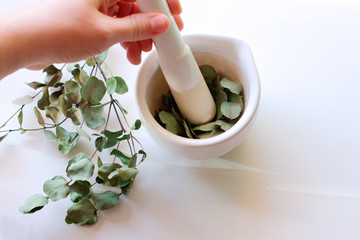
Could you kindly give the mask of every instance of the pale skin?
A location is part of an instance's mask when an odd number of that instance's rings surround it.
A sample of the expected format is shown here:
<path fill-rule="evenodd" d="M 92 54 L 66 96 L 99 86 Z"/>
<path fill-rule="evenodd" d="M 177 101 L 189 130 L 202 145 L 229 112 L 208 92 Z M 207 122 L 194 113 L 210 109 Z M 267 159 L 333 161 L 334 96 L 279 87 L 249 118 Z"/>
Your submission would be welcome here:
<path fill-rule="evenodd" d="M 42 0 L 32 5 L 7 14 L 0 17 L 0 79 L 21 68 L 36 69 L 41 69 L 53 63 L 66 63 L 75 62 L 99 54 L 115 44 L 120 43 L 126 49 L 128 60 L 133 64 L 139 64 L 141 60 L 141 53 L 152 50 L 152 43 L 151 38 L 165 32 L 169 27 L 170 21 L 165 15 L 158 13 L 140 13 L 135 0 Z M 181 7 L 179 0 L 167 0 L 170 9 L 179 28 L 183 29 L 183 23 L 180 17 Z"/>

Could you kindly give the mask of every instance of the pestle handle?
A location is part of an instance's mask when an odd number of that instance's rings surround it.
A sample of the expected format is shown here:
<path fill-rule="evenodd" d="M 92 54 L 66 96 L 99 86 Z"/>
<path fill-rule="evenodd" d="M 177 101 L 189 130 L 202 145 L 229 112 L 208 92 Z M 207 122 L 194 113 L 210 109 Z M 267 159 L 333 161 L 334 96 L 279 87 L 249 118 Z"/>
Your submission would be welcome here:
<path fill-rule="evenodd" d="M 167 32 L 153 38 L 153 41 L 158 54 L 159 64 L 179 109 L 184 118 L 188 119 L 193 124 L 197 125 L 206 123 L 210 121 L 214 118 L 216 111 L 215 103 L 191 51 L 183 39 L 168 6 L 166 0 L 137 0 L 137 4 L 142 12 L 156 12 L 166 14 L 170 20 L 170 26 Z"/>

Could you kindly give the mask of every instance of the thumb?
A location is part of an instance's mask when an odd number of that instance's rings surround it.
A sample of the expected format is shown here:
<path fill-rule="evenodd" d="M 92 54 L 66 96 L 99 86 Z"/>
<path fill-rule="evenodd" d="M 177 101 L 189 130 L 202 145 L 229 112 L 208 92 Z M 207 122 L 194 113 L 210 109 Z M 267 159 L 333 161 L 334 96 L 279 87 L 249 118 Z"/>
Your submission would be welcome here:
<path fill-rule="evenodd" d="M 112 36 L 114 42 L 121 42 L 138 41 L 142 40 L 149 39 L 164 32 L 169 28 L 170 24 L 170 20 L 166 15 L 158 13 L 137 13 L 121 18 L 111 18 L 108 26 L 111 28 Z"/>

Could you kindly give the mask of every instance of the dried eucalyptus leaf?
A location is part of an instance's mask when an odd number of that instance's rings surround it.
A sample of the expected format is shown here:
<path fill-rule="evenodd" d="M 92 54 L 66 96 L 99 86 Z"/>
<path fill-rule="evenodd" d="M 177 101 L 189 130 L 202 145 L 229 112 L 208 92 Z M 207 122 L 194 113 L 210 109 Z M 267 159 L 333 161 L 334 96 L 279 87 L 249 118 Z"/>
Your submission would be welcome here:
<path fill-rule="evenodd" d="M 106 91 L 106 88 L 103 82 L 96 77 L 92 76 L 87 79 L 85 84 L 81 87 L 80 92 L 83 99 L 84 99 L 91 104 L 96 104 L 100 103 L 100 102 L 104 96 Z"/>
<path fill-rule="evenodd" d="M 117 83 L 115 78 L 113 77 L 109 78 L 106 81 L 106 85 L 108 94 L 110 94 L 110 95 L 114 93 L 116 89 L 116 85 Z"/>
<path fill-rule="evenodd" d="M 20 128 L 22 127 L 23 121 L 23 111 L 21 110 L 18 115 L 18 120 Z"/>
<path fill-rule="evenodd" d="M 44 183 L 43 190 L 49 197 L 52 201 L 57 201 L 61 199 L 65 198 L 69 195 L 70 191 L 70 188 L 67 181 L 64 177 L 60 176 L 56 176 L 50 180 L 48 180 Z"/>
<path fill-rule="evenodd" d="M 86 62 L 88 66 L 95 66 L 96 62 L 95 62 L 93 57 L 91 57 L 87 59 Z"/>
<path fill-rule="evenodd" d="M 46 107 L 45 108 L 45 113 L 46 117 L 50 118 L 55 124 L 59 124 L 60 112 L 57 107 L 52 106 L 48 106 Z"/>
<path fill-rule="evenodd" d="M 121 160 L 123 164 L 128 165 L 131 159 L 131 156 L 127 155 L 129 154 L 124 153 L 121 151 L 117 149 L 113 149 L 111 153 L 109 154 L 115 156 Z"/>
<path fill-rule="evenodd" d="M 98 156 L 97 161 L 97 165 L 99 169 L 103 164 L 103 163 L 100 157 Z"/>
<path fill-rule="evenodd" d="M 231 92 L 235 94 L 239 95 L 242 90 L 242 86 L 241 84 L 230 80 L 226 78 L 223 78 L 220 82 L 220 83 L 222 87 L 227 89 Z"/>
<path fill-rule="evenodd" d="M 67 213 L 66 221 L 68 224 L 73 223 L 80 225 L 88 224 L 92 224 L 96 222 L 97 216 L 96 218 L 97 210 L 88 199 L 84 199 L 72 205 L 72 206 L 68 208 Z"/>
<path fill-rule="evenodd" d="M 46 82 L 48 87 L 52 87 L 61 80 L 61 79 L 63 75 L 61 71 L 62 70 L 60 70 L 53 66 L 55 68 L 49 71 L 45 71 L 47 72 L 47 75 L 45 79 L 45 84 Z"/>
<path fill-rule="evenodd" d="M 136 130 L 140 129 L 141 125 L 141 120 L 137 119 L 134 124 L 131 125 L 130 130 L 130 131 L 135 130 Z"/>
<path fill-rule="evenodd" d="M 98 55 L 97 54 L 97 59 L 100 65 L 104 62 L 107 56 L 109 49 L 107 49 L 107 50 Z"/>
<path fill-rule="evenodd" d="M 66 101 L 70 103 L 71 104 L 78 104 L 81 100 L 80 87 L 77 82 L 73 81 L 68 81 L 64 84 L 65 96 Z"/>
<path fill-rule="evenodd" d="M 45 130 L 41 133 L 46 136 L 48 140 L 52 141 L 57 142 L 57 138 L 55 134 L 51 131 L 47 130 Z"/>
<path fill-rule="evenodd" d="M 207 132 L 202 133 L 197 135 L 197 136 L 199 139 L 203 139 L 212 137 L 222 134 L 224 131 L 217 129 L 215 129 L 215 130 Z"/>
<path fill-rule="evenodd" d="M 85 122 L 87 126 L 91 129 L 95 129 L 105 124 L 105 115 L 103 106 L 99 106 L 101 107 L 88 107 L 85 117 Z"/>
<path fill-rule="evenodd" d="M 244 106 L 243 100 L 243 97 L 240 95 L 236 95 L 238 94 L 231 93 L 229 96 L 229 101 L 234 103 L 238 103 L 240 106 L 242 110 Z"/>
<path fill-rule="evenodd" d="M 219 89 L 221 90 L 217 90 L 215 96 L 215 101 L 217 110 L 216 113 L 216 119 L 220 119 L 223 115 L 222 111 L 221 110 L 221 105 L 225 102 L 227 102 L 228 98 L 227 94 L 223 90 Z"/>
<path fill-rule="evenodd" d="M 98 168 L 98 177 L 102 180 L 104 185 L 112 186 L 115 187 L 120 185 L 121 181 L 120 175 L 114 176 L 111 178 L 109 178 L 109 175 L 113 172 L 122 167 L 120 164 L 116 163 L 107 163 L 109 164 L 105 164 Z"/>
<path fill-rule="evenodd" d="M 72 121 L 74 125 L 80 125 L 82 123 L 83 119 L 82 112 L 77 108 L 71 108 L 66 111 L 66 116 L 70 118 Z"/>
<path fill-rule="evenodd" d="M 234 124 L 235 123 L 229 123 L 222 120 L 217 120 L 213 122 L 212 122 L 202 125 L 194 127 L 193 130 L 197 131 L 201 131 L 205 132 L 212 131 L 218 128 L 219 126 L 222 130 L 226 131 L 230 129 Z"/>
<path fill-rule="evenodd" d="M 106 210 L 111 208 L 117 205 L 118 203 L 120 194 L 110 191 L 105 191 L 107 192 L 99 193 L 92 193 L 91 197 L 95 204 L 95 207 L 100 210 Z"/>
<path fill-rule="evenodd" d="M 56 139 L 59 145 L 68 145 L 68 144 L 70 140 L 70 134 L 67 130 L 60 126 L 57 126 L 56 129 Z"/>
<path fill-rule="evenodd" d="M 50 100 L 50 104 L 55 105 L 59 104 L 58 103 L 59 97 L 64 93 L 61 91 L 58 91 L 54 92 L 50 95 L 49 100 Z"/>
<path fill-rule="evenodd" d="M 107 130 L 105 130 L 104 133 L 105 137 L 106 135 L 107 140 L 103 146 L 103 149 L 106 149 L 114 146 L 118 143 L 117 138 L 123 134 L 123 132 L 122 130 L 114 132 Z"/>
<path fill-rule="evenodd" d="M 212 66 L 208 65 L 202 65 L 201 67 L 200 65 L 200 70 L 204 78 L 207 83 L 207 84 L 211 84 L 213 80 L 216 76 L 216 74 L 215 70 Z"/>
<path fill-rule="evenodd" d="M 67 175 L 70 179 L 75 180 L 86 180 L 90 178 L 93 174 L 93 173 L 95 166 L 90 160 L 87 155 L 83 153 L 80 153 L 76 155 L 70 160 L 66 169 Z"/>
<path fill-rule="evenodd" d="M 81 136 L 86 138 L 90 141 L 91 141 L 91 137 L 82 129 L 78 127 L 75 128 L 75 129 L 77 133 Z"/>
<path fill-rule="evenodd" d="M 104 145 L 105 145 L 108 139 L 106 138 L 108 137 L 102 136 L 98 136 L 100 137 L 96 138 L 95 142 L 95 146 L 98 151 L 102 152 L 103 148 L 104 150 Z"/>
<path fill-rule="evenodd" d="M 116 76 L 114 77 L 116 81 L 116 87 L 115 92 L 119 94 L 124 94 L 128 92 L 128 87 L 126 83 L 123 78 Z"/>
<path fill-rule="evenodd" d="M 240 114 L 242 110 L 240 105 L 236 103 L 228 102 L 223 102 L 221 106 L 221 111 L 225 117 L 229 118 L 231 120 L 235 119 L 240 116 Z"/>
<path fill-rule="evenodd" d="M 196 134 L 194 134 L 190 124 L 189 122 L 183 119 L 182 122 L 181 120 L 183 126 L 185 130 L 186 135 L 187 137 L 192 139 L 193 137 L 194 139 L 194 135 Z"/>
<path fill-rule="evenodd" d="M 46 84 L 38 82 L 34 82 L 36 81 L 30 83 L 26 83 L 27 85 L 35 90 L 41 87 L 47 86 L 46 85 Z"/>
<path fill-rule="evenodd" d="M 49 94 L 48 87 L 43 87 L 42 92 L 42 98 L 38 101 L 37 105 L 39 109 L 44 110 L 45 110 L 45 107 L 50 105 Z"/>
<path fill-rule="evenodd" d="M 29 95 L 25 95 L 27 96 L 24 96 L 20 98 L 18 98 L 12 101 L 13 104 L 18 105 L 24 105 L 32 103 L 33 99 L 33 97 Z"/>
<path fill-rule="evenodd" d="M 8 134 L 8 133 L 0 137 L 0 142 L 2 142 Z"/>
<path fill-rule="evenodd" d="M 43 72 L 45 72 L 50 75 L 54 75 L 55 74 L 59 71 L 61 71 L 53 65 L 49 65 L 49 66 L 43 69 Z"/>
<path fill-rule="evenodd" d="M 117 142 L 120 142 L 124 140 L 129 140 L 131 137 L 130 133 L 125 133 L 122 135 L 118 138 L 117 137 Z"/>
<path fill-rule="evenodd" d="M 124 195 L 128 195 L 130 192 L 130 190 L 134 182 L 134 180 L 129 181 L 126 185 L 121 186 L 121 190 Z"/>
<path fill-rule="evenodd" d="M 135 168 L 130 168 L 126 166 L 122 166 L 124 167 L 117 169 L 118 174 L 119 174 L 122 179 L 129 180 L 135 178 L 139 172 L 139 170 Z"/>
<path fill-rule="evenodd" d="M 66 67 L 67 71 L 71 73 L 71 71 L 79 64 L 77 63 L 70 63 L 66 64 Z"/>
<path fill-rule="evenodd" d="M 135 167 L 137 162 L 137 158 L 138 154 L 136 153 L 133 155 L 132 155 L 128 165 L 128 167 L 133 168 Z"/>
<path fill-rule="evenodd" d="M 91 188 L 91 184 L 87 181 L 83 181 L 77 180 L 79 181 L 75 181 L 71 186 L 70 184 L 70 197 L 71 201 L 75 202 L 79 202 L 81 200 L 85 198 L 88 198 L 92 192 Z"/>
<path fill-rule="evenodd" d="M 26 200 L 26 201 L 19 209 L 20 212 L 23 213 L 27 214 L 28 213 L 33 213 L 37 211 L 42 209 L 46 204 L 48 204 L 48 198 L 40 194 L 35 194 Z"/>
<path fill-rule="evenodd" d="M 178 135 L 182 135 L 183 131 L 183 130 L 180 124 L 177 120 L 174 114 L 166 111 L 161 111 L 159 114 L 160 121 L 165 125 L 166 129 L 174 134 Z"/>
<path fill-rule="evenodd" d="M 58 106 L 62 113 L 66 116 L 67 111 L 72 107 L 72 104 L 67 101 L 64 94 L 63 94 L 59 96 L 58 101 Z"/>

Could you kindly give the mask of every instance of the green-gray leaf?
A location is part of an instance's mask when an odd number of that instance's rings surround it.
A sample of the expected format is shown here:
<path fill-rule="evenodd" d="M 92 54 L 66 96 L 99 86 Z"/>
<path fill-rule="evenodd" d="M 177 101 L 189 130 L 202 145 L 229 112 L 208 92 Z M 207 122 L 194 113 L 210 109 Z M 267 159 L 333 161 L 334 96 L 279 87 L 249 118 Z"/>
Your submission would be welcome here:
<path fill-rule="evenodd" d="M 96 129 L 96 128 L 105 124 L 105 115 L 103 106 L 98 106 L 100 107 L 88 107 L 85 117 L 85 122 L 88 127 L 92 129 Z"/>
<path fill-rule="evenodd" d="M 226 78 L 223 78 L 220 82 L 220 83 L 222 87 L 227 89 L 231 91 L 233 93 L 239 95 L 242 90 L 242 86 L 241 84 L 230 80 Z"/>
<path fill-rule="evenodd" d="M 46 107 L 45 108 L 45 113 L 46 117 L 50 118 L 55 124 L 59 124 L 60 112 L 57 107 L 52 106 L 48 106 Z"/>
<path fill-rule="evenodd" d="M 226 131 L 231 128 L 234 124 L 232 123 L 228 123 L 222 120 L 218 120 L 213 122 L 212 122 L 202 125 L 194 127 L 193 130 L 198 131 L 205 131 L 203 132 L 211 131 L 215 130 L 218 126 L 219 127 L 223 130 Z"/>
<path fill-rule="evenodd" d="M 106 91 L 106 88 L 103 82 L 94 76 L 90 76 L 86 81 L 86 83 L 82 86 L 80 91 L 82 98 L 89 102 L 91 104 L 96 104 L 100 103 L 100 102 L 104 96 Z"/>
<path fill-rule="evenodd" d="M 102 160 L 101 159 L 99 155 L 97 159 L 97 165 L 99 169 L 103 164 Z"/>
<path fill-rule="evenodd" d="M 136 130 L 140 129 L 141 125 L 141 120 L 137 119 L 134 124 L 130 127 L 130 131 L 135 130 Z"/>
<path fill-rule="evenodd" d="M 126 83 L 123 78 L 116 76 L 114 77 L 116 81 L 116 88 L 115 92 L 119 94 L 126 94 L 124 93 L 128 92 L 128 87 Z"/>
<path fill-rule="evenodd" d="M 71 201 L 76 202 L 78 202 L 83 199 L 88 197 L 92 192 L 91 188 L 91 184 L 87 181 L 75 181 L 70 187 L 70 197 Z"/>
<path fill-rule="evenodd" d="M 104 133 L 107 139 L 104 145 L 103 144 L 103 149 L 109 148 L 114 146 L 118 143 L 117 138 L 122 135 L 123 131 L 121 130 L 114 132 L 107 130 L 105 130 Z"/>
<path fill-rule="evenodd" d="M 70 191 L 70 188 L 67 181 L 64 177 L 60 176 L 56 176 L 50 180 L 47 180 L 44 184 L 43 189 L 44 191 L 49 197 L 52 201 L 57 201 L 61 199 L 65 198 L 69 195 Z"/>
<path fill-rule="evenodd" d="M 44 119 L 41 113 L 35 105 L 34 109 L 34 113 L 36 117 L 39 124 L 43 126 L 44 126 L 45 122 L 44 123 Z"/>
<path fill-rule="evenodd" d="M 69 161 L 66 171 L 69 178 L 76 181 L 77 180 L 86 180 L 90 178 L 93 174 L 93 173 L 95 166 L 90 160 L 87 155 L 83 153 L 80 153 L 76 155 Z"/>
<path fill-rule="evenodd" d="M 0 137 L 0 142 L 3 141 L 8 134 L 8 133 Z"/>
<path fill-rule="evenodd" d="M 139 170 L 134 168 L 128 168 L 130 167 L 123 166 L 122 168 L 118 169 L 117 170 L 118 173 L 122 179 L 128 180 L 136 177 L 139 172 Z"/>
<path fill-rule="evenodd" d="M 47 130 L 44 130 L 43 132 L 43 136 L 44 135 L 46 136 L 48 140 L 52 141 L 57 142 L 57 138 L 55 134 L 51 131 Z"/>
<path fill-rule="evenodd" d="M 115 78 L 113 77 L 109 78 L 106 81 L 106 85 L 108 94 L 113 94 L 115 92 L 116 88 L 116 83 L 117 83 Z"/>
<path fill-rule="evenodd" d="M 115 156 L 121 160 L 125 165 L 128 165 L 131 159 L 131 156 L 127 155 L 129 154 L 124 153 L 117 149 L 113 149 L 111 153 L 109 154 Z"/>
<path fill-rule="evenodd" d="M 103 180 L 105 185 L 111 186 L 116 187 L 114 186 L 119 186 L 121 182 L 121 179 L 119 175 L 109 178 L 109 175 L 113 172 L 122 167 L 120 164 L 116 163 L 109 163 L 101 166 L 98 170 L 98 174 L 99 178 Z"/>
<path fill-rule="evenodd" d="M 50 96 L 49 98 L 50 104 L 55 105 L 59 104 L 58 103 L 59 97 L 63 94 L 62 91 L 55 91 L 57 92 L 53 92 Z"/>
<path fill-rule="evenodd" d="M 240 106 L 242 110 L 244 106 L 243 100 L 243 97 L 240 95 L 236 95 L 238 94 L 231 93 L 229 97 L 229 101 L 234 103 L 238 103 Z"/>
<path fill-rule="evenodd" d="M 221 107 L 222 103 L 226 102 L 228 100 L 227 93 L 226 95 L 225 91 L 219 89 L 219 90 L 216 91 L 215 97 L 216 109 L 217 107 L 216 119 L 220 119 L 223 115 L 222 110 L 221 112 Z"/>
<path fill-rule="evenodd" d="M 42 92 L 42 98 L 38 101 L 37 105 L 39 109 L 44 110 L 45 110 L 45 107 L 50 105 L 50 103 L 48 87 L 43 87 Z"/>
<path fill-rule="evenodd" d="M 207 84 L 211 84 L 213 79 L 215 78 L 216 74 L 215 70 L 212 66 L 208 65 L 202 65 L 204 66 L 200 66 L 200 70 L 204 78 L 207 83 Z"/>
<path fill-rule="evenodd" d="M 162 111 L 159 113 L 159 117 L 162 123 L 165 125 L 166 129 L 174 134 L 178 135 L 182 135 L 183 131 L 182 127 L 181 126 L 177 120 L 174 114 L 170 113 L 166 111 Z"/>
<path fill-rule="evenodd" d="M 99 193 L 92 193 L 91 197 L 95 204 L 95 207 L 100 210 L 106 210 L 111 208 L 118 204 L 119 198 L 119 194 L 115 192 L 109 191 L 105 191 L 107 192 Z"/>
<path fill-rule="evenodd" d="M 72 106 L 72 104 L 68 102 L 65 98 L 65 95 L 63 94 L 61 94 L 58 99 L 58 106 L 61 111 L 65 116 L 68 109 L 69 110 Z"/>
<path fill-rule="evenodd" d="M 48 202 L 48 198 L 40 194 L 35 194 L 26 200 L 26 201 L 19 209 L 20 212 L 23 213 L 33 213 L 37 211 L 42 209 Z"/>
<path fill-rule="evenodd" d="M 67 213 L 66 221 L 68 224 L 73 223 L 80 225 L 87 224 L 91 224 L 97 222 L 93 220 L 96 219 L 96 214 L 97 210 L 88 199 L 84 199 L 72 205 L 72 206 L 68 208 Z"/>
<path fill-rule="evenodd" d="M 240 114 L 242 110 L 240 105 L 236 103 L 228 102 L 223 102 L 221 106 L 221 111 L 225 117 L 229 118 L 231 120 L 235 119 L 240 116 Z"/>
<path fill-rule="evenodd" d="M 91 137 L 82 129 L 78 127 L 75 128 L 75 129 L 77 133 L 81 136 L 86 138 L 90 141 L 91 141 Z"/>
<path fill-rule="evenodd" d="M 65 94 L 65 99 L 71 104 L 77 104 L 81 101 L 80 86 L 74 81 L 67 81 L 64 86 Z"/>
<path fill-rule="evenodd" d="M 26 84 L 35 90 L 41 87 L 47 86 L 46 85 L 46 84 L 38 82 L 32 82 L 30 83 L 26 83 Z"/>
<path fill-rule="evenodd" d="M 33 97 L 29 95 L 25 95 L 27 96 L 24 96 L 20 98 L 18 98 L 12 101 L 13 104 L 18 105 L 24 105 L 32 103 L 33 99 Z"/>
<path fill-rule="evenodd" d="M 23 112 L 21 108 L 19 115 L 18 113 L 18 120 L 20 128 L 22 128 L 23 118 Z"/>
<path fill-rule="evenodd" d="M 77 108 L 71 108 L 67 110 L 66 115 L 68 117 L 71 119 L 74 125 L 80 125 L 82 122 L 83 118 L 81 110 L 80 110 Z"/>

